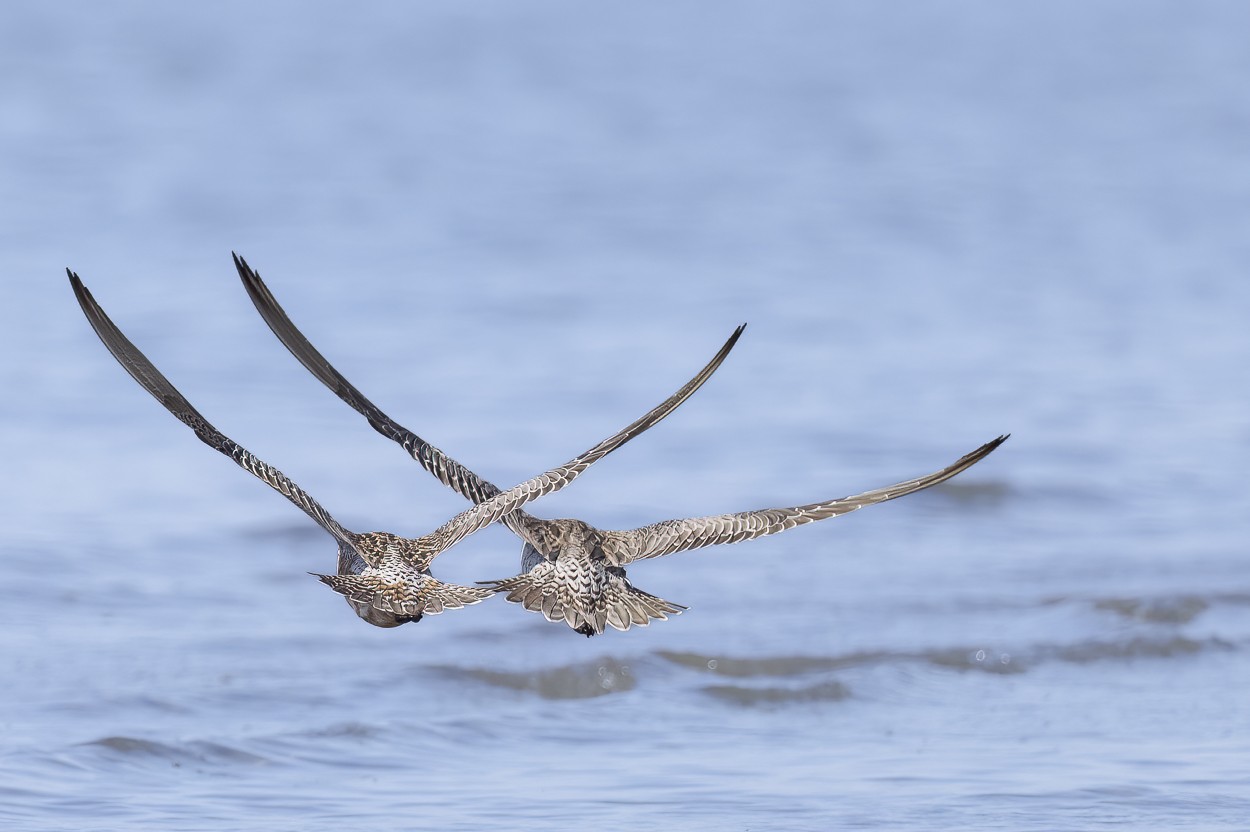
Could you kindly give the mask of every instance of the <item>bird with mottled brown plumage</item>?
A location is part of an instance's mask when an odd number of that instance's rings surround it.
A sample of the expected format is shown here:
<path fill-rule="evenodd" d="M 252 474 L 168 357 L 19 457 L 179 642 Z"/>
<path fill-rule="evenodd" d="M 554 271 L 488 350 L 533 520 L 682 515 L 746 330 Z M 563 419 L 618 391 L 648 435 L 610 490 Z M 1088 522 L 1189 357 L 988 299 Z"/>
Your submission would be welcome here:
<path fill-rule="evenodd" d="M 609 626 L 621 631 L 681 612 L 685 607 L 637 589 L 629 580 L 623 567 L 636 561 L 716 544 L 744 541 L 847 513 L 867 505 L 895 499 L 941 483 L 974 465 L 1000 445 L 1007 437 L 1002 435 L 938 472 L 862 494 L 801 506 L 668 521 L 626 531 L 601 530 L 578 519 L 543 520 L 519 509 L 500 520 L 524 541 L 520 575 L 484 584 L 506 594 L 506 599 L 588 636 L 602 633 Z M 495 497 L 499 489 L 386 415 L 338 372 L 293 324 L 257 272 L 236 254 L 235 266 L 254 305 L 279 340 L 320 381 L 365 418 L 376 431 L 402 446 L 419 464 L 450 488 L 477 504 Z"/>
<path fill-rule="evenodd" d="M 651 427 L 680 405 L 712 375 L 735 344 L 741 329 L 731 337 L 707 366 L 670 398 L 615 435 L 568 462 L 506 491 L 495 491 L 426 536 L 407 538 L 386 532 L 355 533 L 344 528 L 320 504 L 285 475 L 223 434 L 203 417 L 113 323 L 73 271 L 67 270 L 73 289 L 83 311 L 101 341 L 130 375 L 174 416 L 193 430 L 200 440 L 232 459 L 235 463 L 290 500 L 338 542 L 338 573 L 316 577 L 346 598 L 361 619 L 380 627 L 393 627 L 447 610 L 477 603 L 495 592 L 494 588 L 460 586 L 439 581 L 430 574 L 430 565 L 438 555 L 469 535 L 518 510 L 524 503 L 563 488 L 598 460 Z"/>

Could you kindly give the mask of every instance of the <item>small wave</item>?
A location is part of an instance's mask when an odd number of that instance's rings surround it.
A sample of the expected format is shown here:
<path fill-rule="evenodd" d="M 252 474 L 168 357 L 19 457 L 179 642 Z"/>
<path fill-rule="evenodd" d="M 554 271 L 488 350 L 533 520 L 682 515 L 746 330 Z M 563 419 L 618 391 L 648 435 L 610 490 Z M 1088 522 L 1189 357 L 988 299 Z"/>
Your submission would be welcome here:
<path fill-rule="evenodd" d="M 821 683 L 799 688 L 767 687 L 755 687 L 736 685 L 709 685 L 702 688 L 703 692 L 724 702 L 738 706 L 751 707 L 800 703 L 833 702 L 843 701 L 851 696 L 850 688 L 838 681 L 827 681 Z"/>
<path fill-rule="evenodd" d="M 145 739 L 123 736 L 111 736 L 80 744 L 80 747 L 103 749 L 108 752 L 136 759 L 146 758 L 164 760 L 174 765 L 191 764 L 266 764 L 270 762 L 267 758 L 229 746 L 207 741 L 195 741 L 174 745 Z"/>
<path fill-rule="evenodd" d="M 444 671 L 502 688 L 534 693 L 543 698 L 559 700 L 591 698 L 634 689 L 636 681 L 629 665 L 611 658 L 531 671 L 515 672 L 481 668 L 471 669 L 444 667 Z"/>
<path fill-rule="evenodd" d="M 741 679 L 764 678 L 782 678 L 825 673 L 858 667 L 925 664 L 939 668 L 959 671 L 1009 675 L 1024 673 L 1041 663 L 1053 661 L 1081 664 L 1094 662 L 1154 658 L 1160 659 L 1186 657 L 1210 650 L 1233 651 L 1238 645 L 1220 638 L 1195 639 L 1175 635 L 1158 638 L 1138 637 L 1104 641 L 1093 640 L 1068 644 L 1043 644 L 1008 650 L 985 647 L 940 647 L 911 651 L 861 651 L 838 656 L 799 656 L 740 658 L 690 652 L 656 651 L 654 655 L 689 670 Z"/>
<path fill-rule="evenodd" d="M 1053 648 L 1052 655 L 1058 660 L 1080 664 L 1108 660 L 1118 660 L 1150 658 L 1168 658 L 1190 656 L 1210 650 L 1230 651 L 1236 648 L 1232 643 L 1215 637 L 1198 640 L 1179 636 L 1169 638 L 1153 639 L 1141 637 L 1120 641 L 1094 641 L 1073 645 Z"/>
<path fill-rule="evenodd" d="M 692 652 L 657 650 L 655 655 L 679 666 L 726 676 L 746 678 L 762 676 L 769 677 L 785 677 L 832 670 L 873 661 L 886 654 L 850 654 L 840 657 L 794 656 L 747 658 L 738 658 Z"/>
<path fill-rule="evenodd" d="M 705 685 L 698 689 L 715 698 L 736 704 L 755 705 L 844 700 L 851 694 L 844 682 L 829 677 L 839 672 L 858 668 L 926 666 L 948 671 L 984 673 L 998 676 L 1024 674 L 1047 662 L 1086 664 L 1103 661 L 1184 658 L 1209 650 L 1234 651 L 1238 645 L 1219 638 L 1194 639 L 1176 635 L 1155 638 L 1141 636 L 1103 641 L 1093 640 L 1062 644 L 1036 644 L 1004 649 L 987 646 L 957 646 L 907 650 L 860 651 L 831 656 L 805 655 L 738 657 L 689 651 L 657 650 L 636 659 L 633 664 L 609 657 L 592 661 L 523 671 L 447 666 L 432 668 L 455 679 L 469 679 L 496 688 L 533 694 L 549 700 L 587 699 L 632 690 L 639 684 L 633 667 L 652 666 L 650 656 L 689 671 L 726 678 L 726 683 Z M 811 684 L 802 685 L 800 677 L 817 677 Z M 784 684 L 785 679 L 795 679 L 796 685 Z M 777 684 L 766 684 L 767 679 L 779 680 Z M 349 725 L 344 733 L 355 733 Z"/>
<path fill-rule="evenodd" d="M 923 662 L 940 667 L 996 673 L 1019 673 L 1026 669 L 1011 654 L 979 648 L 956 647 L 914 651 L 860 651 L 838 656 L 801 656 L 738 658 L 688 652 L 657 651 L 656 655 L 675 664 L 698 671 L 739 678 L 797 676 L 856 667 Z"/>
<path fill-rule="evenodd" d="M 965 671 L 976 671 L 1002 675 L 1024 673 L 1029 665 L 1018 656 L 1007 652 L 983 649 L 953 648 L 951 649 L 935 649 L 916 654 L 915 658 L 921 659 L 934 666 Z"/>
<path fill-rule="evenodd" d="M 344 722 L 317 729 L 303 732 L 303 736 L 321 738 L 340 738 L 369 739 L 384 734 L 380 728 L 359 722 Z"/>
<path fill-rule="evenodd" d="M 88 747 L 94 746 L 129 755 L 148 756 L 164 758 L 172 758 L 178 756 L 178 751 L 172 746 L 153 741 L 122 736 L 111 736 L 81 744 Z"/>
<path fill-rule="evenodd" d="M 1168 598 L 1145 599 L 1137 598 L 1108 598 L 1095 600 L 1094 609 L 1112 612 L 1129 619 L 1153 623 L 1178 624 L 1188 623 L 1210 608 L 1211 604 L 1207 599 L 1191 595 Z"/>

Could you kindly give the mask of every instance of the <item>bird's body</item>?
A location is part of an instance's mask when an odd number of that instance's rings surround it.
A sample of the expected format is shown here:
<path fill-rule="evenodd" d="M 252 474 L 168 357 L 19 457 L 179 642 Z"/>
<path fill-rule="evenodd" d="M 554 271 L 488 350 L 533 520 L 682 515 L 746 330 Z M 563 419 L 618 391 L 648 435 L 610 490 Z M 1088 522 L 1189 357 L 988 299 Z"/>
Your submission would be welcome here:
<path fill-rule="evenodd" d="M 445 583 L 433 577 L 429 568 L 433 558 L 421 539 L 406 538 L 387 532 L 351 533 L 351 545 L 340 545 L 336 574 L 316 574 L 319 580 L 344 597 L 360 618 L 375 626 L 386 628 L 419 621 L 422 617 L 478 603 L 493 593 L 489 590 Z"/>

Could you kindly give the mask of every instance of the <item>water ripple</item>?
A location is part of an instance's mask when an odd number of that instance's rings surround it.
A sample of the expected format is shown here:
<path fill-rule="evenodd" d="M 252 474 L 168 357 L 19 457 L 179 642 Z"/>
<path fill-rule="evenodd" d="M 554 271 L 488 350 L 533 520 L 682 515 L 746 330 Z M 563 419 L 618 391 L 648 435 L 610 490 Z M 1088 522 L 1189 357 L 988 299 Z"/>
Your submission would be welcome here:
<path fill-rule="evenodd" d="M 512 672 L 481 668 L 440 667 L 443 672 L 468 678 L 500 688 L 534 693 L 543 698 L 556 700 L 592 698 L 634 689 L 636 681 L 629 664 L 610 658 L 530 671 Z"/>
<path fill-rule="evenodd" d="M 171 744 L 140 738 L 124 736 L 110 736 L 80 744 L 78 747 L 98 749 L 113 757 L 120 757 L 138 760 L 146 758 L 166 761 L 176 766 L 185 764 L 250 765 L 264 765 L 272 762 L 268 758 L 230 746 L 210 741 L 194 741 L 176 744 Z"/>
<path fill-rule="evenodd" d="M 1217 593 L 1206 596 L 1191 594 L 1151 598 L 1117 597 L 1097 599 L 1092 603 L 1095 609 L 1114 613 L 1130 620 L 1164 624 L 1187 624 L 1216 605 L 1241 606 L 1250 605 L 1250 594 L 1240 593 Z"/>
<path fill-rule="evenodd" d="M 797 688 L 771 687 L 760 688 L 735 685 L 709 685 L 702 688 L 703 692 L 728 704 L 747 707 L 801 703 L 838 702 L 851 697 L 851 691 L 849 687 L 837 681 L 829 681 Z"/>
<path fill-rule="evenodd" d="M 1193 639 L 1181 636 L 1164 638 L 1137 637 L 1121 641 L 1092 641 L 1055 648 L 1050 652 L 1053 658 L 1070 663 L 1083 664 L 1100 661 L 1151 658 L 1167 658 L 1186 657 L 1210 650 L 1229 651 L 1236 649 L 1234 643 L 1219 638 Z"/>
<path fill-rule="evenodd" d="M 838 657 L 790 656 L 747 658 L 739 658 L 690 652 L 658 650 L 654 654 L 676 665 L 697 670 L 704 670 L 726 676 L 747 678 L 761 676 L 791 676 L 836 669 L 874 660 L 886 654 L 878 653 L 859 653 Z"/>
<path fill-rule="evenodd" d="M 1137 636 L 1114 640 L 1088 640 L 1065 644 L 1042 644 L 1011 651 L 981 647 L 941 647 L 912 651 L 862 651 L 832 656 L 800 656 L 741 658 L 691 652 L 656 651 L 655 655 L 669 662 L 691 670 L 736 678 L 781 678 L 841 670 L 855 667 L 921 664 L 960 671 L 975 671 L 1001 675 L 1023 673 L 1044 662 L 1059 661 L 1074 664 L 1144 658 L 1184 658 L 1207 651 L 1229 651 L 1238 648 L 1235 643 L 1219 638 L 1195 639 L 1177 635 L 1158 637 Z"/>

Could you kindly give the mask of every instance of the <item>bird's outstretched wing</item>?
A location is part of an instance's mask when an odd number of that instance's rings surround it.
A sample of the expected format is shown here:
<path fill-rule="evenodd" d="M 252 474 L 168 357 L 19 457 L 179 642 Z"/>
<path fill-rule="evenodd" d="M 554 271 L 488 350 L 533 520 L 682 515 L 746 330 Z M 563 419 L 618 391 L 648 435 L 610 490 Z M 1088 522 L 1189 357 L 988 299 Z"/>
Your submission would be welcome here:
<path fill-rule="evenodd" d="M 637 529 L 624 531 L 604 531 L 604 549 L 609 561 L 617 565 L 712 545 L 739 542 L 784 531 L 798 526 L 848 513 L 866 506 L 898 498 L 944 482 L 979 462 L 1006 440 L 1009 436 L 1003 435 L 973 451 L 940 471 L 861 494 L 796 507 L 766 509 L 721 515 L 665 521 Z"/>
<path fill-rule="evenodd" d="M 103 311 L 76 273 L 67 269 L 73 290 L 89 322 L 108 350 L 130 375 L 180 421 L 189 426 L 203 442 L 227 456 L 238 465 L 284 496 L 308 515 L 341 543 L 350 543 L 353 535 L 345 529 L 315 500 L 281 472 L 230 439 L 209 423 L 126 337 Z"/>
<path fill-rule="evenodd" d="M 376 431 L 402 446 L 422 467 L 460 495 L 476 503 L 482 503 L 499 495 L 500 489 L 392 419 L 365 396 L 325 359 L 292 322 L 257 272 L 235 253 L 234 261 L 243 285 L 259 313 L 276 336 L 307 370 L 346 403 L 362 415 Z M 711 362 L 675 394 L 646 416 L 648 427 L 657 423 L 679 406 L 708 380 L 731 350 L 745 328 L 739 326 Z M 526 525 L 535 521 L 523 512 L 506 514 L 501 518 L 514 532 L 533 543 Z"/>
<path fill-rule="evenodd" d="M 257 272 L 240 255 L 234 254 L 234 263 L 245 288 L 255 307 L 275 335 L 308 371 L 346 403 L 363 416 L 376 431 L 399 444 L 424 468 L 452 490 L 475 503 L 480 503 L 497 495 L 501 489 L 482 478 L 410 430 L 398 424 L 366 397 L 324 358 L 292 322 Z"/>
<path fill-rule="evenodd" d="M 656 407 L 621 431 L 566 463 L 518 485 L 462 513 L 445 524 L 430 536 L 439 542 L 440 552 L 538 497 L 555 492 L 566 486 L 594 463 L 656 424 L 669 414 L 705 382 L 723 361 L 738 340 L 745 326 L 740 325 L 709 364 L 677 392 Z"/>

